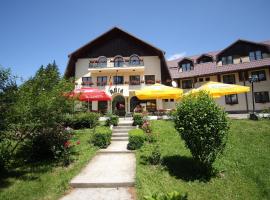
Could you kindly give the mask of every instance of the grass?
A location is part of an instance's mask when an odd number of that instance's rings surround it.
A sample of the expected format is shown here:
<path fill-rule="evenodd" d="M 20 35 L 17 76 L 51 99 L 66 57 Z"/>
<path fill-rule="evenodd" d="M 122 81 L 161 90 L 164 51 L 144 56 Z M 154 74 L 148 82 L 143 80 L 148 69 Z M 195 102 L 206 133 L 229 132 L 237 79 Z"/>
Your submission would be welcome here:
<path fill-rule="evenodd" d="M 15 170 L 10 172 L 3 177 L 5 178 L 0 178 L 0 200 L 11 200 L 15 199 L 26 200 L 42 199 L 51 200 L 57 199 L 69 190 L 69 182 L 73 177 L 79 173 L 79 172 L 92 157 L 94 156 L 97 149 L 89 144 L 89 140 L 91 135 L 91 130 L 82 130 L 76 131 L 76 137 L 80 140 L 80 144 L 75 146 L 76 153 L 74 156 L 74 162 L 67 167 L 63 167 L 52 163 L 53 162 L 45 162 L 36 164 L 26 165 L 20 167 Z"/>
<path fill-rule="evenodd" d="M 240 120 L 232 120 L 228 143 L 223 156 L 216 160 L 215 164 L 215 168 L 220 172 L 218 176 L 214 177 L 207 181 L 203 181 L 198 178 L 193 160 L 189 151 L 174 128 L 173 122 L 169 121 L 153 121 L 152 125 L 154 133 L 158 134 L 158 140 L 163 161 L 161 165 L 153 166 L 143 163 L 143 158 L 147 150 L 146 143 L 143 148 L 136 153 L 137 160 L 136 185 L 138 199 L 143 199 L 143 196 L 152 194 L 158 192 L 165 192 L 178 191 L 182 193 L 188 193 L 188 200 L 212 199 L 233 200 L 233 199 L 242 200 L 257 200 L 270 199 L 270 121 L 264 120 L 260 121 Z"/>

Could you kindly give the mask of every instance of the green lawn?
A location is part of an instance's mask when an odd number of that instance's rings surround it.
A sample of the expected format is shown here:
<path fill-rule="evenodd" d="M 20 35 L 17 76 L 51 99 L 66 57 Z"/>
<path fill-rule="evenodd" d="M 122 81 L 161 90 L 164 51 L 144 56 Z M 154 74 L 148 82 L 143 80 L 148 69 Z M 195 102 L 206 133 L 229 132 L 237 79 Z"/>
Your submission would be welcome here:
<path fill-rule="evenodd" d="M 136 152 L 137 162 L 137 169 L 136 186 L 138 199 L 143 199 L 143 196 L 158 192 L 164 192 L 179 191 L 182 193 L 188 193 L 188 200 L 211 199 L 215 199 L 230 200 L 234 199 L 241 200 L 257 200 L 270 199 L 270 121 L 233 120 L 230 131 L 229 140 L 224 155 L 216 161 L 215 166 L 221 173 L 217 176 L 212 178 L 208 181 L 200 181 L 194 169 L 193 161 L 189 152 L 185 147 L 183 142 L 174 128 L 173 122 L 167 121 L 152 121 L 153 131 L 158 134 L 158 141 L 160 145 L 161 153 L 163 160 L 162 166 L 152 166 L 148 164 L 144 164 L 142 157 L 145 153 L 147 144 L 140 150 Z"/>
<path fill-rule="evenodd" d="M 67 167 L 63 167 L 55 165 L 51 163 L 42 163 L 34 165 L 26 165 L 15 170 L 5 175 L 5 178 L 0 178 L 0 199 L 3 200 L 16 200 L 14 199 L 23 200 L 44 199 L 48 200 L 57 199 L 70 189 L 69 188 L 68 184 L 71 179 L 72 178 L 79 173 L 79 172 L 92 157 L 94 156 L 97 149 L 94 147 L 90 146 L 89 141 L 91 134 L 91 130 L 81 130 L 76 132 L 76 136 L 80 141 L 81 143 L 75 147 L 76 153 L 74 156 L 75 160 L 71 165 Z"/>

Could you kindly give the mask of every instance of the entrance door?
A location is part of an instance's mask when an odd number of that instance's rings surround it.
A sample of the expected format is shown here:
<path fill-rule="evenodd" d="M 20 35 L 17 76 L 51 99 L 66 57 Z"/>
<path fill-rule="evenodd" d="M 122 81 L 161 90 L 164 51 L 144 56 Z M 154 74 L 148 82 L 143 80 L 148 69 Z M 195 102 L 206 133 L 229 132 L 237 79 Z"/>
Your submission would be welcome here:
<path fill-rule="evenodd" d="M 122 95 L 119 95 L 115 96 L 112 102 L 112 109 L 113 113 L 119 116 L 125 116 L 125 100 L 123 96 Z"/>

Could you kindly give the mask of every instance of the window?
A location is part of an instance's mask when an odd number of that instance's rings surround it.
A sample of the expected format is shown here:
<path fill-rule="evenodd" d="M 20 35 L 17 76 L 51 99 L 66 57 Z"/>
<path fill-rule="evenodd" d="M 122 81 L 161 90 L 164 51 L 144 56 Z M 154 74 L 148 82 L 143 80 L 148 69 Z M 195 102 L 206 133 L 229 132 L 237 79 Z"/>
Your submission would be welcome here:
<path fill-rule="evenodd" d="M 224 75 L 223 78 L 223 82 L 229 84 L 235 84 L 235 75 L 233 74 L 229 74 L 231 75 Z"/>
<path fill-rule="evenodd" d="M 124 63 L 123 57 L 119 56 L 117 56 L 114 60 L 114 67 L 122 67 Z"/>
<path fill-rule="evenodd" d="M 228 104 L 238 104 L 238 98 L 237 94 L 234 94 L 230 95 L 226 95 L 225 98 L 225 103 Z"/>
<path fill-rule="evenodd" d="M 98 76 L 97 79 L 97 86 L 105 86 L 107 83 L 107 76 Z"/>
<path fill-rule="evenodd" d="M 213 61 L 212 57 L 208 56 L 204 56 L 200 57 L 197 61 L 197 63 L 202 64 L 202 63 L 213 62 Z"/>
<path fill-rule="evenodd" d="M 130 85 L 140 85 L 140 76 L 138 75 L 134 75 L 129 77 L 130 81 L 129 79 Z"/>
<path fill-rule="evenodd" d="M 262 52 L 260 51 L 252 51 L 254 52 L 250 52 L 249 55 L 250 61 L 252 61 L 262 59 Z"/>
<path fill-rule="evenodd" d="M 232 56 L 228 56 L 226 57 L 222 57 L 221 62 L 222 60 L 222 65 L 233 64 L 233 57 Z"/>
<path fill-rule="evenodd" d="M 166 102 L 167 102 L 170 100 L 168 99 L 163 100 Z"/>
<path fill-rule="evenodd" d="M 189 71 L 193 70 L 193 67 L 191 63 L 184 63 L 182 64 L 181 65 L 182 71 L 184 72 L 185 71 Z"/>
<path fill-rule="evenodd" d="M 93 84 L 92 81 L 92 77 L 82 77 L 82 85 L 84 85 L 89 86 Z"/>
<path fill-rule="evenodd" d="M 146 110 L 150 112 L 152 112 L 156 111 L 156 100 L 147 100 L 146 103 Z"/>
<path fill-rule="evenodd" d="M 210 81 L 210 77 L 206 77 L 205 79 L 206 81 Z"/>
<path fill-rule="evenodd" d="M 203 78 L 199 78 L 199 82 L 203 82 L 204 79 Z"/>
<path fill-rule="evenodd" d="M 254 77 L 252 76 L 256 76 L 257 79 L 258 77 L 258 81 L 265 81 L 266 79 L 266 77 L 265 70 L 259 70 L 261 71 L 257 71 L 251 72 L 251 76 Z"/>
<path fill-rule="evenodd" d="M 155 75 L 145 75 L 145 83 L 148 84 L 154 84 L 155 82 Z"/>
<path fill-rule="evenodd" d="M 114 76 L 114 84 L 123 84 L 124 82 L 124 77 L 122 76 Z"/>
<path fill-rule="evenodd" d="M 140 60 L 138 56 L 136 55 L 132 55 L 130 58 L 129 64 L 133 66 L 137 66 L 140 65 Z"/>
<path fill-rule="evenodd" d="M 256 103 L 264 103 L 269 102 L 269 93 L 268 91 L 265 91 L 261 92 L 254 92 L 255 100 Z"/>
<path fill-rule="evenodd" d="M 98 65 L 97 63 L 98 67 L 107 67 L 107 58 L 105 56 L 101 56 L 100 58 L 99 56 L 98 63 Z"/>
<path fill-rule="evenodd" d="M 191 79 L 189 80 L 183 80 L 182 83 L 182 88 L 184 89 L 188 89 L 192 88 L 192 80 Z"/>

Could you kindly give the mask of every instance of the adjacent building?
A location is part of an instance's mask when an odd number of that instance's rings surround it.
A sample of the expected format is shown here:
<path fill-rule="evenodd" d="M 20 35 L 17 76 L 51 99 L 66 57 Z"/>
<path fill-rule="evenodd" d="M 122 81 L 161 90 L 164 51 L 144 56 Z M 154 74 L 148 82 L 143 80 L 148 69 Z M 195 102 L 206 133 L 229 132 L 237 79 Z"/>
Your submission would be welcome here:
<path fill-rule="evenodd" d="M 208 81 L 215 81 L 233 84 L 237 84 L 247 86 L 252 86 L 249 81 L 251 77 L 256 77 L 258 81 L 254 83 L 254 90 L 255 110 L 259 111 L 270 108 L 269 98 L 270 86 L 270 41 L 261 42 L 257 42 L 242 40 L 238 40 L 227 47 L 220 51 L 208 52 L 194 56 L 190 56 L 167 62 L 167 65 L 170 71 L 171 78 L 177 81 L 180 87 L 186 91 L 198 87 Z M 220 105 L 224 107 L 226 111 L 233 113 L 244 113 L 252 111 L 252 94 L 250 91 L 249 93 L 228 95 L 220 98 L 216 100 Z"/>
<path fill-rule="evenodd" d="M 254 92 L 255 106 L 256 110 L 261 110 L 270 108 L 269 96 L 270 88 L 270 41 L 262 42 L 255 42 L 243 40 L 238 40 L 229 46 L 219 51 L 205 53 L 195 56 L 190 56 L 171 61 L 166 61 L 164 55 L 164 51 L 116 27 L 115 27 L 70 54 L 68 64 L 65 73 L 65 77 L 75 77 L 75 88 L 86 87 L 96 87 L 103 90 L 112 97 L 112 101 L 104 102 L 100 101 L 91 103 L 91 109 L 97 111 L 104 112 L 111 111 L 120 115 L 124 115 L 133 111 L 137 104 L 143 105 L 147 111 L 154 111 L 158 109 L 175 109 L 175 103 L 173 99 L 156 99 L 144 101 L 140 101 L 134 95 L 134 91 L 142 88 L 147 85 L 158 83 L 167 85 L 171 85 L 172 81 L 176 81 L 179 87 L 186 91 L 199 86 L 208 81 L 215 81 L 250 86 L 249 78 L 253 76 L 257 77 L 258 82 L 254 83 Z M 235 94 L 222 97 L 216 100 L 221 106 L 224 106 L 226 111 L 235 113 L 248 112 L 252 110 L 252 92 L 244 94 Z"/>

